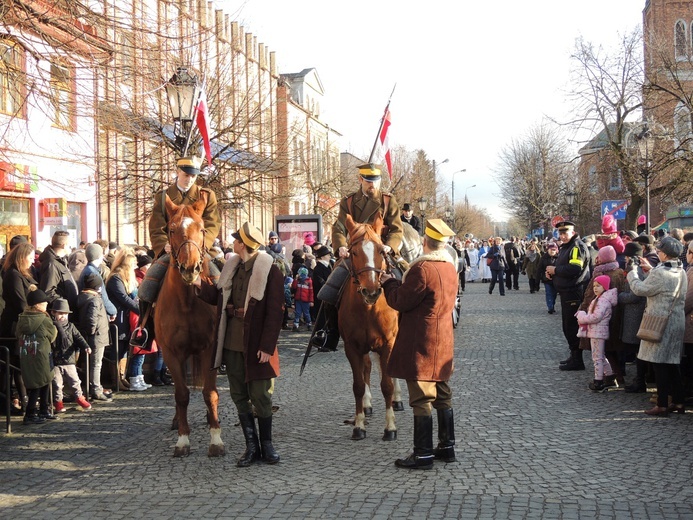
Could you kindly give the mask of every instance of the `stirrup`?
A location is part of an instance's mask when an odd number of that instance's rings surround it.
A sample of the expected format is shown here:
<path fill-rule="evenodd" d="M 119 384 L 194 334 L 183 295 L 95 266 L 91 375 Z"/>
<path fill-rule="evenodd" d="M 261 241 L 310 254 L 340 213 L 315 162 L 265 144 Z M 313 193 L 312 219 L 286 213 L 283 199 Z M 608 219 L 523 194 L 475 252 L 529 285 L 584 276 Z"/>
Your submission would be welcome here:
<path fill-rule="evenodd" d="M 129 345 L 133 347 L 138 347 L 145 350 L 150 350 L 152 346 L 148 346 L 148 331 L 144 328 L 140 327 L 136 327 L 133 331 L 130 337 Z"/>

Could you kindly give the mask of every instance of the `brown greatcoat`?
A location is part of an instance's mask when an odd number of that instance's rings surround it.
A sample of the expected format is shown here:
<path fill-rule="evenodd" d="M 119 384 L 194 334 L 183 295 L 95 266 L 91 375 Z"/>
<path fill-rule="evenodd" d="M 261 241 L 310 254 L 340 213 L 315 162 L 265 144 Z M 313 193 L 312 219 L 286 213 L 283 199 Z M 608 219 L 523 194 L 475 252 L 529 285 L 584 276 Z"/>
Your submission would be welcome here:
<path fill-rule="evenodd" d="M 273 263 L 273 258 L 265 252 L 259 252 L 253 266 L 246 296 L 244 323 L 244 345 L 246 381 L 269 379 L 279 376 L 279 359 L 277 344 L 283 321 L 283 306 L 284 298 L 283 275 Z M 240 256 L 234 254 L 225 264 L 216 286 L 205 279 L 197 293 L 202 300 L 217 306 L 217 317 L 215 328 L 215 352 L 213 368 L 220 367 L 227 325 L 226 306 L 230 299 L 233 276 L 240 265 Z M 271 355 L 269 363 L 259 363 L 258 354 L 260 350 Z"/>
<path fill-rule="evenodd" d="M 372 225 L 380 209 L 382 213 L 383 223 L 388 230 L 382 242 L 398 253 L 402 241 L 403 231 L 400 209 L 395 197 L 381 192 L 377 200 L 370 199 L 360 190 L 342 199 L 339 206 L 339 214 L 332 228 L 332 245 L 334 253 L 338 254 L 339 247 L 347 247 L 348 243 L 347 237 L 348 233 L 346 227 L 346 217 L 349 213 L 355 222 L 362 224 L 368 223 Z M 389 203 L 386 211 L 383 197 L 389 197 Z M 351 196 L 351 205 L 347 202 Z"/>
<path fill-rule="evenodd" d="M 453 371 L 454 344 L 452 314 L 457 294 L 458 280 L 456 270 L 447 251 L 441 250 L 420 256 L 411 265 L 401 283 L 394 279 L 388 280 L 383 287 L 388 305 L 400 312 L 399 330 L 387 368 L 388 375 L 410 381 L 449 381 Z"/>
<path fill-rule="evenodd" d="M 205 245 L 208 251 L 212 246 L 218 235 L 220 227 L 220 219 L 217 207 L 217 200 L 213 191 L 207 188 L 202 188 L 195 184 L 190 189 L 184 197 L 174 182 L 165 192 L 175 205 L 191 205 L 201 198 L 202 191 L 207 194 L 207 203 L 203 212 L 202 217 L 206 231 L 205 236 Z M 155 194 L 152 213 L 149 223 L 149 231 L 152 249 L 158 258 L 161 254 L 168 240 L 168 234 L 167 219 L 162 190 Z"/>

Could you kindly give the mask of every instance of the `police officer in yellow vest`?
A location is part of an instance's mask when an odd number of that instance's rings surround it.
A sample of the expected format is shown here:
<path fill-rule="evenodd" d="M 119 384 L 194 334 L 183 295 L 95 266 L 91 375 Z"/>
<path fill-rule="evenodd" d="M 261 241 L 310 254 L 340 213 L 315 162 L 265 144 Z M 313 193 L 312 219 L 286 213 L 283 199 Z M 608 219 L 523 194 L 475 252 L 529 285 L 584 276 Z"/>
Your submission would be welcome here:
<path fill-rule="evenodd" d="M 339 258 L 347 257 L 347 232 L 345 223 L 347 214 L 351 215 L 355 222 L 372 224 L 379 209 L 384 222 L 383 239 L 387 252 L 393 251 L 397 254 L 402 240 L 403 230 L 399 205 L 393 195 L 384 193 L 380 190 L 381 178 L 381 170 L 371 162 L 358 167 L 361 189 L 345 197 L 341 200 L 337 219 L 332 228 L 332 244 L 335 255 Z"/>
<path fill-rule="evenodd" d="M 177 163 L 177 178 L 175 183 L 171 185 L 165 190 L 159 191 L 154 197 L 154 204 L 149 224 L 151 246 L 158 257 L 165 253 L 170 253 L 170 246 L 168 242 L 168 234 L 166 210 L 164 205 L 165 195 L 168 195 L 172 202 L 178 205 L 191 205 L 204 196 L 208 199 L 202 217 L 206 231 L 205 240 L 205 246 L 209 250 L 217 237 L 220 226 L 220 218 L 218 213 L 216 196 L 211 189 L 199 187 L 195 183 L 200 172 L 201 158 L 191 156 L 178 158 Z"/>

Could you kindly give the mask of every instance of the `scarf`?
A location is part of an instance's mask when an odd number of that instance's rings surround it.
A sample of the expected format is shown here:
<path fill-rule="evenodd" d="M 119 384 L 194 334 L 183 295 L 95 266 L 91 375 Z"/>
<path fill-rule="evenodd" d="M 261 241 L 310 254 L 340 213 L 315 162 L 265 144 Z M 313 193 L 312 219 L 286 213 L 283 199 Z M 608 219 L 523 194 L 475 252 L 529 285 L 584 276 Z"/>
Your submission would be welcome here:
<path fill-rule="evenodd" d="M 619 264 L 615 260 L 614 262 L 609 262 L 604 264 L 596 265 L 593 272 L 593 276 L 603 273 L 613 271 L 619 269 Z"/>

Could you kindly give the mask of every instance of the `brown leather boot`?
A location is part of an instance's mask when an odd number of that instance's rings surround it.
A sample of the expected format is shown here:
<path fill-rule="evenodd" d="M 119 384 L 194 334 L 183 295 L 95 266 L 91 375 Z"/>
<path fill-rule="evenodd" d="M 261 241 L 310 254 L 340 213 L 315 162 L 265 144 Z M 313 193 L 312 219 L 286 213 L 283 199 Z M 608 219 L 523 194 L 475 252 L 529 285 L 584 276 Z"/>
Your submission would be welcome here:
<path fill-rule="evenodd" d="M 120 387 L 127 390 L 131 387 L 126 376 L 127 358 L 123 358 L 119 360 L 119 367 Z"/>

